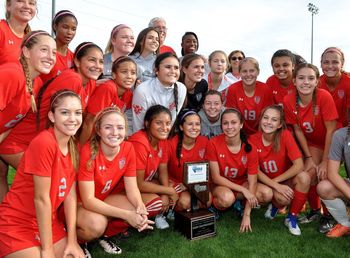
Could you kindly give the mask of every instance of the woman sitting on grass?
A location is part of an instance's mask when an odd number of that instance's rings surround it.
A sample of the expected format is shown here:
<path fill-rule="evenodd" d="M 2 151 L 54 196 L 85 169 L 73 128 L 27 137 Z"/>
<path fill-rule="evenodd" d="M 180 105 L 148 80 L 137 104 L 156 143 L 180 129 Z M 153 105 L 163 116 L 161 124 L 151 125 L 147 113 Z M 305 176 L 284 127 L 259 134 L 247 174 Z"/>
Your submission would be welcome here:
<path fill-rule="evenodd" d="M 77 229 L 78 236 L 81 240 L 88 241 L 96 239 L 106 252 L 112 254 L 117 254 L 121 253 L 121 249 L 112 242 L 109 237 L 126 230 L 129 225 L 136 228 L 140 231 L 147 229 L 152 229 L 151 224 L 147 217 L 148 213 L 145 206 L 142 201 L 140 193 L 137 187 L 136 175 L 135 154 L 134 149 L 131 143 L 124 141 L 127 130 L 127 121 L 125 117 L 118 108 L 112 107 L 108 107 L 100 112 L 96 117 L 94 125 L 94 132 L 89 142 L 82 147 L 80 166 L 78 177 L 80 195 L 82 202 L 78 207 Z M 87 242 L 83 246 L 85 254 L 89 253 Z"/>
<path fill-rule="evenodd" d="M 277 105 L 273 105 L 266 108 L 262 113 L 260 120 L 260 131 L 250 137 L 250 141 L 257 147 L 260 168 L 258 174 L 259 181 L 271 188 L 273 192 L 272 204 L 270 204 L 265 214 L 265 218 L 273 219 L 277 214 L 278 209 L 286 206 L 290 204 L 290 209 L 287 217 L 285 223 L 292 235 L 300 235 L 301 233 L 297 223 L 297 216 L 301 210 L 306 201 L 310 183 L 310 179 L 307 173 L 303 171 L 303 164 L 302 155 L 290 131 L 286 129 L 283 110 L 281 106 Z"/>

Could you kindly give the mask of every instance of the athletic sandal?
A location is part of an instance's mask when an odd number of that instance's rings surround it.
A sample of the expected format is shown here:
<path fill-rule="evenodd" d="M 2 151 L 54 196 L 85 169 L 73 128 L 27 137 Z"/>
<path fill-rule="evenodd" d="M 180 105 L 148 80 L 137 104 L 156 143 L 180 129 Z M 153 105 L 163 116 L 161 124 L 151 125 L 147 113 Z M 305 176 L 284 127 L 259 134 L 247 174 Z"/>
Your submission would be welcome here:
<path fill-rule="evenodd" d="M 278 210 L 278 208 L 277 208 L 270 203 L 268 206 L 268 207 L 264 215 L 265 217 L 266 218 L 272 220 L 276 217 Z"/>
<path fill-rule="evenodd" d="M 120 254 L 122 253 L 122 249 L 117 246 L 110 238 L 103 236 L 98 239 L 98 242 L 105 252 L 111 254 Z"/>
<path fill-rule="evenodd" d="M 307 224 L 312 222 L 313 221 L 318 220 L 321 216 L 320 209 L 314 210 L 313 209 L 311 210 L 304 216 L 300 218 L 299 217 L 299 222 L 302 224 Z"/>
<path fill-rule="evenodd" d="M 155 224 L 158 229 L 165 229 L 169 228 L 169 225 L 164 215 L 158 214 L 155 218 Z"/>
<path fill-rule="evenodd" d="M 301 235 L 301 231 L 297 223 L 297 217 L 289 214 L 285 219 L 284 223 L 286 227 L 288 227 L 290 233 L 297 236 Z"/>
<path fill-rule="evenodd" d="M 336 223 L 334 219 L 331 215 L 323 215 L 320 219 L 319 232 L 324 234 L 325 233 L 329 232 L 335 225 Z"/>
<path fill-rule="evenodd" d="M 348 227 L 338 223 L 338 224 L 333 227 L 326 235 L 327 237 L 332 238 L 337 238 L 346 235 L 350 235 L 350 227 Z"/>
<path fill-rule="evenodd" d="M 88 243 L 86 242 L 87 243 L 80 244 L 81 249 L 83 250 L 84 256 L 86 258 L 92 258 L 92 256 L 88 248 Z"/>

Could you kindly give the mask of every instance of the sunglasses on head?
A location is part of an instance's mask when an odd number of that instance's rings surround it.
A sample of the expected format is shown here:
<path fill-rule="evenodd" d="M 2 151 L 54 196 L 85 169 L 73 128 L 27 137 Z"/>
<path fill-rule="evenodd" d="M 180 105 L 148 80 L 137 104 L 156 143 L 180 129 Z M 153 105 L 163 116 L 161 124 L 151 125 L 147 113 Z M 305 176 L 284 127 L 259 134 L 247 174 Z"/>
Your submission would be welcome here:
<path fill-rule="evenodd" d="M 243 60 L 243 57 L 236 57 L 234 56 L 231 58 L 232 61 L 241 60 L 239 61 Z"/>

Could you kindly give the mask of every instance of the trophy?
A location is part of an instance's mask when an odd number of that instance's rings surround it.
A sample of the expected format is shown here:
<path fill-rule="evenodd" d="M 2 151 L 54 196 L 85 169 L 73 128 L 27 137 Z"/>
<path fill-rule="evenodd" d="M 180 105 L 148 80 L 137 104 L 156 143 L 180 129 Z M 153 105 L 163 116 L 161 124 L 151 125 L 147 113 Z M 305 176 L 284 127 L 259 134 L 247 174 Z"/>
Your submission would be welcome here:
<path fill-rule="evenodd" d="M 209 198 L 209 166 L 208 162 L 188 162 L 184 164 L 184 183 L 191 195 L 191 210 L 189 211 L 175 212 L 175 220 L 174 227 L 188 238 L 188 239 L 193 240 L 201 239 L 211 237 L 216 235 L 215 215 L 206 209 L 199 209 L 199 202 L 203 204 L 205 208 Z"/>

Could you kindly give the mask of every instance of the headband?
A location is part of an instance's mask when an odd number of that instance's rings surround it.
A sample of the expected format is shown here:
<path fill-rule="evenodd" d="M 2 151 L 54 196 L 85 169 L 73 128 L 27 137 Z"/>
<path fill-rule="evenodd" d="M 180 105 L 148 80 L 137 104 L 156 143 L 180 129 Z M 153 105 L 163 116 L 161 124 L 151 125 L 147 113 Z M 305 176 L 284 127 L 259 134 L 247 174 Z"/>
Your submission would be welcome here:
<path fill-rule="evenodd" d="M 57 97 L 59 97 L 63 95 L 68 93 L 71 94 L 75 95 L 76 96 L 81 100 L 81 99 L 80 95 L 73 91 L 69 90 L 63 90 L 63 91 L 59 93 L 55 96 L 51 102 L 50 107 L 50 111 L 52 108 L 53 103 L 59 98 Z"/>
<path fill-rule="evenodd" d="M 184 119 L 185 117 L 191 114 L 195 114 L 198 115 L 197 112 L 194 111 L 194 110 L 190 110 L 186 112 L 185 112 L 180 119 L 180 124 Z"/>
<path fill-rule="evenodd" d="M 91 42 L 85 42 L 87 43 L 83 43 L 75 52 L 75 56 L 77 56 L 78 53 L 84 48 L 88 46 L 93 46 L 91 45 L 95 46 L 95 44 Z"/>
<path fill-rule="evenodd" d="M 344 55 L 342 51 L 339 49 L 335 47 L 329 47 L 331 48 L 327 48 L 323 53 L 322 56 L 327 53 L 331 52 L 335 52 L 339 54 L 342 58 L 343 59 L 344 59 Z"/>
<path fill-rule="evenodd" d="M 68 11 L 62 11 L 61 13 L 57 13 L 53 20 L 53 22 L 54 24 L 56 20 L 61 16 L 66 15 L 70 15 L 74 17 L 75 18 L 76 18 L 74 14 L 70 11 L 66 10 Z"/>
<path fill-rule="evenodd" d="M 22 47 L 23 47 L 27 44 L 29 40 L 36 36 L 40 35 L 44 35 L 51 36 L 45 31 L 40 30 L 38 31 L 33 31 L 33 33 L 26 39 L 22 42 Z"/>
<path fill-rule="evenodd" d="M 112 31 L 111 34 L 111 38 L 113 38 L 115 34 L 117 34 L 121 29 L 128 28 L 130 29 L 130 27 L 124 24 L 120 24 L 116 26 L 115 26 Z"/>

